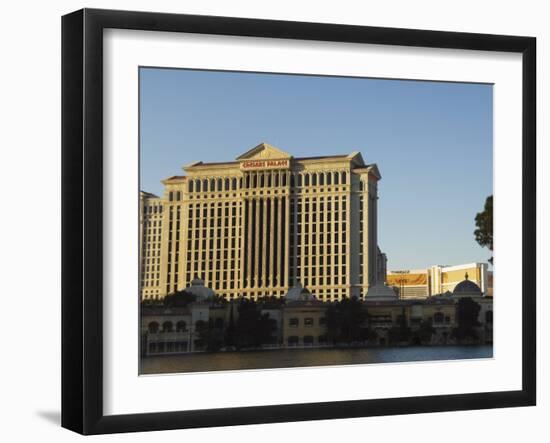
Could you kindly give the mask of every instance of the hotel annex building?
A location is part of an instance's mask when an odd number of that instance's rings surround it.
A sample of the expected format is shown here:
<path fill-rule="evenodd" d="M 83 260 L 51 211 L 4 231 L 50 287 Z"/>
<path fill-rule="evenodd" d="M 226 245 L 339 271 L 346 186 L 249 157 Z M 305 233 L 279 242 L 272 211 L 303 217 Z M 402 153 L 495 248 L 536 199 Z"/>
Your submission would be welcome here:
<path fill-rule="evenodd" d="M 377 184 L 381 177 L 376 164 L 366 164 L 359 152 L 343 155 L 298 158 L 263 142 L 231 162 L 209 163 L 197 162 L 184 167 L 185 175 L 164 179 L 164 194 L 161 198 L 145 192 L 140 193 L 140 273 L 141 295 L 142 299 L 158 299 L 187 287 L 193 279 L 200 278 L 219 295 L 229 300 L 241 296 L 257 299 L 263 296 L 282 296 L 298 283 L 310 289 L 322 302 L 353 296 L 363 298 L 370 286 L 386 280 L 386 258 L 377 246 Z"/>

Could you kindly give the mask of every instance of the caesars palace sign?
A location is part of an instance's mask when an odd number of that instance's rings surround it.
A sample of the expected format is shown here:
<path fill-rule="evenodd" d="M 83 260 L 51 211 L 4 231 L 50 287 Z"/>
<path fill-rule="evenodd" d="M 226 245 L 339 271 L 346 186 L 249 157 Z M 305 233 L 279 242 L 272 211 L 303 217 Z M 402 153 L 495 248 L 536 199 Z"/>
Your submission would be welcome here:
<path fill-rule="evenodd" d="M 240 170 L 261 170 L 280 169 L 289 168 L 290 163 L 288 159 L 280 159 L 278 160 L 252 160 L 244 161 L 240 163 Z"/>

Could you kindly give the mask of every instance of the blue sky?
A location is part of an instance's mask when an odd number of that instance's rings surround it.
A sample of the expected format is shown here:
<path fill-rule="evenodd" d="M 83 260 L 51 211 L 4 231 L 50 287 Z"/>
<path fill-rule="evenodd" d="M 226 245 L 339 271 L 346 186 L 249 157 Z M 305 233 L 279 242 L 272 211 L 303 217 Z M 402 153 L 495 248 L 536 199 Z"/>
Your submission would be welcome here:
<path fill-rule="evenodd" d="M 483 208 L 485 198 L 492 193 L 493 168 L 492 164 L 493 94 L 491 85 L 395 80 L 200 71 L 172 69 L 142 68 L 140 74 L 140 95 L 141 189 L 162 195 L 162 178 L 183 174 L 182 166 L 193 161 L 230 161 L 261 142 L 267 142 L 295 156 L 333 155 L 360 151 L 366 163 L 377 163 L 382 175 L 379 185 L 379 245 L 388 256 L 388 269 L 422 268 L 434 264 L 458 264 L 477 261 L 486 262 L 492 253 L 478 246 L 473 236 L 475 215 Z"/>

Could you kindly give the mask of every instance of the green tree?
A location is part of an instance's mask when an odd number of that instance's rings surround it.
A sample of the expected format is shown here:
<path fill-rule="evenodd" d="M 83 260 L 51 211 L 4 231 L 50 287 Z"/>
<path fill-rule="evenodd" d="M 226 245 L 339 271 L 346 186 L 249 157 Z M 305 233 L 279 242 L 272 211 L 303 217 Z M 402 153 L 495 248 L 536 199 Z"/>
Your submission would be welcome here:
<path fill-rule="evenodd" d="M 345 342 L 350 343 L 356 341 L 363 341 L 369 339 L 369 330 L 365 323 L 367 314 L 362 304 L 356 297 L 346 298 L 338 302 L 331 304 L 327 309 L 326 315 L 327 321 L 327 339 L 334 344 L 337 342 Z"/>
<path fill-rule="evenodd" d="M 224 344 L 224 333 L 223 328 L 217 327 L 214 321 L 211 317 L 208 322 L 201 320 L 197 321 L 196 326 L 196 330 L 197 338 L 200 344 L 205 346 L 206 350 L 211 351 L 218 351 Z"/>
<path fill-rule="evenodd" d="M 226 346 L 234 347 L 235 343 L 235 330 L 234 309 L 235 303 L 231 302 L 229 322 L 225 332 L 225 342 Z"/>
<path fill-rule="evenodd" d="M 250 347 L 260 347 L 261 345 L 270 341 L 273 330 L 273 324 L 270 320 L 268 313 L 262 314 L 259 305 L 252 300 L 243 299 L 239 304 L 238 310 L 239 314 L 235 327 L 235 345 L 238 349 Z"/>
<path fill-rule="evenodd" d="M 483 247 L 487 247 L 492 253 L 493 249 L 493 195 L 487 197 L 483 211 L 478 213 L 475 218 L 476 229 L 475 229 L 474 233 L 476 241 Z M 494 257 L 491 257 L 488 262 L 492 263 Z"/>
<path fill-rule="evenodd" d="M 417 335 L 419 339 L 422 344 L 429 344 L 434 333 L 436 332 L 430 320 L 423 320 L 420 324 L 419 328 L 417 332 Z"/>
<path fill-rule="evenodd" d="M 196 300 L 195 296 L 185 290 L 181 290 L 176 292 L 172 294 L 167 295 L 164 299 L 164 307 L 184 307 Z"/>
<path fill-rule="evenodd" d="M 478 318 L 481 307 L 479 304 L 469 297 L 464 297 L 459 300 L 457 307 L 457 320 L 458 326 L 453 331 L 453 336 L 459 340 L 470 339 L 476 340 L 478 336 L 475 328 L 480 325 Z"/>
<path fill-rule="evenodd" d="M 339 329 L 339 316 L 337 310 L 337 306 L 339 302 L 337 302 L 329 305 L 326 311 L 327 340 L 327 341 L 334 345 L 338 339 Z"/>
<path fill-rule="evenodd" d="M 404 307 L 401 314 L 398 319 L 398 324 L 389 329 L 388 333 L 388 337 L 391 344 L 408 343 L 410 340 L 412 335 L 411 328 L 408 326 Z"/>

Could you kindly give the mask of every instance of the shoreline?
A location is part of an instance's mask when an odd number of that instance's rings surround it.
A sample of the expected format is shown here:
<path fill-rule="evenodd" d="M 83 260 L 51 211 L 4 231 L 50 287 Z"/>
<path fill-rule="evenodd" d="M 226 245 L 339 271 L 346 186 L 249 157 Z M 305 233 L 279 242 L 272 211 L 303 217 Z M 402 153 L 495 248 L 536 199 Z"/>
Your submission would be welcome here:
<path fill-rule="evenodd" d="M 179 373 L 216 372 L 231 370 L 253 370 L 352 365 L 363 364 L 396 363 L 402 363 L 431 361 L 477 359 L 493 358 L 493 345 L 433 345 L 431 346 L 418 346 L 359 348 L 289 348 L 248 351 L 205 352 L 181 354 L 165 354 L 139 358 L 139 375 L 157 375 Z"/>

